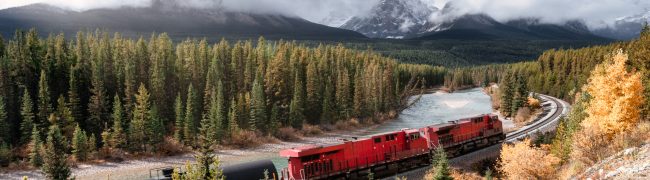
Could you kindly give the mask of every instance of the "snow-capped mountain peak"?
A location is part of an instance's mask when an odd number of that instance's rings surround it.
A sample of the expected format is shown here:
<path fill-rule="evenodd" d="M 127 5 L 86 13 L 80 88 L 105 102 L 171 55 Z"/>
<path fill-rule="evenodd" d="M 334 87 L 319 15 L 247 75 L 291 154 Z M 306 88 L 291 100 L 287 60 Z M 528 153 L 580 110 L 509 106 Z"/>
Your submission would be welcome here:
<path fill-rule="evenodd" d="M 365 15 L 353 17 L 339 27 L 343 28 L 353 30 L 361 33 L 369 37 L 378 38 L 402 38 L 406 36 L 410 36 L 416 34 L 420 34 L 428 29 L 424 28 L 428 21 L 429 16 L 438 10 L 437 8 L 428 5 L 420 0 L 381 0 L 372 10 L 369 15 Z"/>

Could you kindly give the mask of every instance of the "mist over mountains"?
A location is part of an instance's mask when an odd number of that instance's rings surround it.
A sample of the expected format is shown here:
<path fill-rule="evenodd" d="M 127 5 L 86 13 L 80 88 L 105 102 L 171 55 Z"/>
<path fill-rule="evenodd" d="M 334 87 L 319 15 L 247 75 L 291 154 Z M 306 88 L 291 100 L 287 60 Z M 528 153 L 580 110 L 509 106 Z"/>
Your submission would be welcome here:
<path fill-rule="evenodd" d="M 172 38 L 181 39 L 192 37 L 201 38 L 206 37 L 217 40 L 223 37 L 228 38 L 255 38 L 262 36 L 269 38 L 302 39 L 345 39 L 366 38 L 362 35 L 353 31 L 340 29 L 310 22 L 299 17 L 274 14 L 260 14 L 230 11 L 217 8 L 200 8 L 184 6 L 171 0 L 156 0 L 152 5 L 140 7 L 101 8 L 82 11 L 75 11 L 45 4 L 36 4 L 0 10 L 0 31 L 5 37 L 11 36 L 16 29 L 23 29 L 36 28 L 42 33 L 65 33 L 69 35 L 81 30 L 86 31 L 93 31 L 97 29 L 121 33 L 126 36 L 147 36 L 153 32 L 167 32 Z"/>

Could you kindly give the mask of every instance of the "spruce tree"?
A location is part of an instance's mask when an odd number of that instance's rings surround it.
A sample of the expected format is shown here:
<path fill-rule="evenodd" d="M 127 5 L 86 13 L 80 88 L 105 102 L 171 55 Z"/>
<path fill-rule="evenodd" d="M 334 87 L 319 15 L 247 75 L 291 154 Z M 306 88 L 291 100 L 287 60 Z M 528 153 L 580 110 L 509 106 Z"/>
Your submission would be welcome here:
<path fill-rule="evenodd" d="M 512 75 L 509 73 L 505 73 L 505 74 L 499 87 L 501 95 L 501 98 L 500 111 L 503 115 L 507 117 L 512 115 L 511 112 L 513 106 L 512 105 L 514 92 L 514 88 L 512 83 L 511 83 L 513 79 Z"/>
<path fill-rule="evenodd" d="M 237 132 L 239 131 L 238 118 L 239 120 L 239 114 L 237 111 L 237 101 L 233 98 L 232 97 L 231 102 L 229 114 L 229 121 L 228 126 L 229 130 L 228 132 L 230 136 L 232 136 Z"/>
<path fill-rule="evenodd" d="M 30 164 L 34 167 L 40 167 L 43 163 L 42 153 L 42 149 L 43 143 L 40 135 L 40 131 L 34 126 L 31 131 L 32 131 L 31 138 L 31 151 L 29 155 L 30 157 Z"/>
<path fill-rule="evenodd" d="M 254 131 L 259 127 L 263 126 L 263 123 L 267 121 L 266 114 L 266 100 L 265 95 L 263 89 L 263 79 L 261 73 L 257 73 L 256 77 L 253 83 L 252 92 L 251 106 L 250 117 L 250 123 L 249 128 Z"/>
<path fill-rule="evenodd" d="M 50 128 L 48 135 L 44 151 L 44 163 L 42 169 L 48 179 L 59 180 L 67 180 L 71 175 L 71 171 L 69 166 L 66 161 L 67 155 L 65 151 L 66 147 L 66 141 L 59 130 L 58 126 L 54 125 Z"/>
<path fill-rule="evenodd" d="M 228 115 L 226 111 L 225 99 L 223 89 L 223 85 L 221 81 L 219 80 L 217 84 L 216 91 L 216 97 L 214 98 L 215 102 L 211 103 L 214 109 L 211 108 L 211 115 L 213 119 L 213 127 L 215 132 L 218 137 L 222 137 L 225 133 L 228 124 Z"/>
<path fill-rule="evenodd" d="M 140 84 L 136 98 L 136 104 L 134 108 L 133 116 L 133 120 L 132 120 L 129 128 L 130 136 L 130 140 L 132 144 L 134 149 L 146 149 L 145 147 L 147 140 L 146 130 L 147 132 L 146 123 L 150 121 L 151 117 L 150 112 L 150 103 L 149 101 L 150 95 L 146 88 L 145 88 L 144 84 Z"/>
<path fill-rule="evenodd" d="M 110 147 L 115 148 L 119 148 L 123 147 L 126 143 L 126 136 L 124 130 L 124 120 L 125 116 L 123 110 L 122 104 L 120 99 L 118 95 L 115 95 L 114 99 L 113 112 L 112 116 L 113 120 L 113 125 L 111 129 L 112 130 L 109 136 L 110 139 L 103 139 L 106 141 L 109 141 L 104 143 L 109 143 Z"/>
<path fill-rule="evenodd" d="M 317 62 L 311 60 L 307 66 L 306 75 L 306 105 L 305 114 L 312 124 L 317 124 L 320 117 L 320 113 L 322 109 L 321 106 L 321 86 L 322 82 L 320 78 L 320 75 L 318 71 Z"/>
<path fill-rule="evenodd" d="M 78 122 L 82 121 L 83 119 L 83 109 L 81 105 L 81 103 L 79 87 L 80 80 L 78 78 L 79 69 L 74 67 L 70 68 L 68 97 L 68 101 L 67 105 L 70 110 L 72 115 L 72 119 Z"/>
<path fill-rule="evenodd" d="M 151 109 L 149 115 L 150 113 L 151 117 L 147 123 L 147 134 L 149 141 L 149 145 L 153 146 L 155 151 L 164 140 L 165 131 L 163 121 L 159 114 L 160 114 L 157 105 L 153 105 Z"/>
<path fill-rule="evenodd" d="M 292 127 L 299 129 L 301 129 L 305 118 L 304 113 L 304 109 L 303 109 L 305 102 L 304 87 L 303 89 L 304 84 L 302 81 L 299 73 L 296 73 L 295 79 L 294 82 L 294 91 L 290 106 L 290 123 Z"/>
<path fill-rule="evenodd" d="M 188 88 L 187 100 L 186 105 L 185 117 L 183 129 L 183 136 L 186 144 L 191 145 L 194 141 L 196 136 L 195 131 L 196 126 L 195 123 L 197 121 L 196 112 L 196 104 L 197 96 L 192 84 L 190 84 Z"/>
<path fill-rule="evenodd" d="M 72 142 L 72 154 L 76 160 L 81 161 L 85 161 L 87 158 L 88 154 L 88 150 L 87 143 L 88 139 L 85 132 L 77 125 L 74 132 Z"/>
<path fill-rule="evenodd" d="M 0 143 L 4 144 L 5 143 L 10 143 L 12 142 L 10 128 L 10 123 L 8 118 L 6 104 L 3 96 L 0 96 Z"/>
<path fill-rule="evenodd" d="M 20 126 L 20 132 L 22 132 L 21 141 L 21 143 L 26 143 L 28 142 L 31 135 L 32 129 L 35 126 L 34 121 L 33 105 L 32 100 L 29 93 L 27 89 L 25 89 L 23 95 L 22 99 L 21 112 L 20 112 L 22 120 Z"/>
<path fill-rule="evenodd" d="M 322 112 L 320 120 L 322 124 L 326 124 L 333 123 L 333 121 L 331 121 L 336 119 L 335 105 L 334 98 L 334 89 L 332 85 L 328 79 L 325 83 L 324 93 L 323 100 L 322 108 Z"/>
<path fill-rule="evenodd" d="M 183 138 L 184 116 L 184 108 L 181 97 L 180 93 L 178 93 L 174 106 L 175 114 L 175 124 L 174 137 L 177 141 L 182 142 L 183 142 Z"/>
<path fill-rule="evenodd" d="M 52 112 L 52 103 L 51 105 L 49 86 L 45 70 L 42 70 L 40 74 L 39 86 L 38 95 L 38 121 L 41 126 L 41 128 L 46 127 L 47 127 L 47 124 L 49 116 Z"/>
<path fill-rule="evenodd" d="M 450 171 L 447 157 L 443 147 L 442 146 L 438 146 L 435 151 L 434 156 L 434 162 L 435 162 L 434 166 L 435 170 L 433 178 L 435 180 L 453 180 L 453 179 L 450 174 Z"/>
<path fill-rule="evenodd" d="M 269 125 L 268 130 L 269 134 L 274 135 L 278 130 L 281 125 L 280 115 L 280 111 L 279 107 L 275 104 L 273 104 L 271 111 L 271 115 L 269 119 Z"/>

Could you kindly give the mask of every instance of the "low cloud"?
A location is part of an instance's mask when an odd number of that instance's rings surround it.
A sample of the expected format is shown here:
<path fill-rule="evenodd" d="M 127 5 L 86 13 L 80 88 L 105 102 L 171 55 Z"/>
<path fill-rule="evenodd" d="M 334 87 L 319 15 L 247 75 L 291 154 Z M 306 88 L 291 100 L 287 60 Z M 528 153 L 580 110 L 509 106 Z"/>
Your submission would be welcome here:
<path fill-rule="evenodd" d="M 582 20 L 590 27 L 601 27 L 611 24 L 618 18 L 647 12 L 650 7 L 650 1 L 646 0 L 422 0 L 423 2 L 442 9 L 448 2 L 453 8 L 442 14 L 438 13 L 431 16 L 431 21 L 445 21 L 466 14 L 484 13 L 493 17 L 500 22 L 521 18 L 539 18 L 541 22 L 550 23 L 562 23 L 568 20 Z M 200 8 L 209 8 L 217 6 L 236 11 L 259 13 L 276 13 L 301 17 L 314 22 L 319 22 L 329 17 L 342 18 L 363 15 L 370 11 L 381 0 L 175 0 L 178 4 Z M 151 6 L 153 0 L 2 0 L 0 4 L 0 9 L 26 5 L 34 3 L 45 3 L 68 9 L 80 11 L 97 8 L 116 8 L 124 6 L 137 7 Z"/>

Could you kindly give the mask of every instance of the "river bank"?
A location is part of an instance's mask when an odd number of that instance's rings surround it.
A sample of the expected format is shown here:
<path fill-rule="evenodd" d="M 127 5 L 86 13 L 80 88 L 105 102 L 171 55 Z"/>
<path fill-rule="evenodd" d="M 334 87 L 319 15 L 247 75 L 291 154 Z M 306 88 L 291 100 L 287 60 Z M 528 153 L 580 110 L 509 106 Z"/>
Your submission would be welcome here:
<path fill-rule="evenodd" d="M 348 139 L 397 130 L 404 128 L 415 128 L 470 116 L 488 113 L 492 112 L 490 97 L 483 93 L 480 87 L 451 93 L 439 91 L 423 95 L 418 102 L 411 107 L 404 110 L 395 119 L 349 131 L 326 132 L 318 137 L 305 137 L 295 141 L 279 141 L 275 143 L 265 144 L 254 148 L 244 149 L 228 149 L 220 150 L 216 153 L 224 165 L 234 164 L 262 159 L 271 159 L 278 168 L 286 167 L 287 161 L 277 154 L 280 150 L 295 147 L 313 144 L 326 145 L 340 142 L 340 139 Z M 184 154 L 167 157 L 156 157 L 133 160 L 127 160 L 117 163 L 111 162 L 89 165 L 82 164 L 73 169 L 73 174 L 79 179 L 101 179 L 105 178 L 116 179 L 144 179 L 149 178 L 149 169 L 173 166 L 180 166 L 188 161 L 193 162 L 193 154 Z M 17 171 L 0 175 L 0 179 L 19 179 L 23 176 L 28 176 L 32 179 L 40 179 L 44 177 L 37 171 Z"/>

